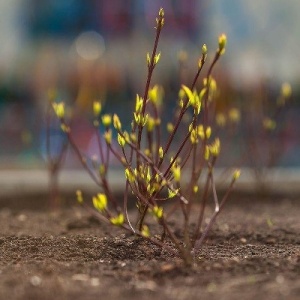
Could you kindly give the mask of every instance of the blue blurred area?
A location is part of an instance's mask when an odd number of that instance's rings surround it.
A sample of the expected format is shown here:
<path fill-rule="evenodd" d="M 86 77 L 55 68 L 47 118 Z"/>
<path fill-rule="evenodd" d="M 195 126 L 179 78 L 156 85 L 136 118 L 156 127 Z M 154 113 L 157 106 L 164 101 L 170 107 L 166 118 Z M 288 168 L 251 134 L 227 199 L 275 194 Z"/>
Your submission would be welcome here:
<path fill-rule="evenodd" d="M 162 60 L 152 83 L 161 83 L 165 89 L 167 107 L 164 112 L 165 120 L 171 120 L 173 112 L 173 103 L 181 83 L 178 64 L 178 54 L 182 49 L 188 52 L 189 58 L 185 72 L 187 84 L 193 75 L 202 44 L 207 42 L 210 53 L 216 49 L 218 35 L 225 31 L 228 36 L 228 47 L 227 52 L 216 74 L 222 94 L 218 110 L 225 110 L 236 105 L 247 114 L 247 105 L 252 97 L 271 103 L 275 101 L 280 91 L 280 86 L 283 81 L 291 81 L 293 88 L 293 101 L 281 115 L 278 120 L 287 124 L 282 132 L 287 146 L 276 163 L 282 165 L 300 165 L 298 154 L 300 140 L 297 122 L 299 114 L 299 87 L 300 69 L 295 63 L 300 41 L 296 24 L 291 28 L 291 18 L 296 23 L 295 10 L 300 9 L 298 2 L 260 1 L 243 2 L 235 0 L 155 0 L 151 1 L 141 0 L 3 0 L 0 4 L 0 39 L 3 45 L 0 53 L 0 165 L 10 166 L 22 164 L 40 164 L 45 156 L 45 116 L 47 104 L 47 91 L 54 87 L 57 91 L 57 101 L 64 101 L 71 107 L 75 108 L 73 113 L 79 129 L 82 133 L 79 142 L 83 150 L 89 153 L 93 137 L 88 124 L 93 100 L 100 99 L 104 105 L 104 112 L 119 114 L 125 126 L 130 127 L 130 112 L 136 93 L 142 94 L 146 77 L 145 54 L 151 50 L 154 34 L 155 18 L 160 7 L 165 7 L 166 23 L 159 48 L 162 53 Z M 230 163 L 230 159 L 224 159 L 223 164 Z M 241 143 L 240 139 L 235 141 L 235 145 Z M 237 137 L 244 134 L 239 132 Z"/>
<path fill-rule="evenodd" d="M 35 0 L 27 0 L 24 5 L 24 16 L 26 21 L 26 25 L 29 37 L 33 39 L 43 39 L 51 37 L 56 38 L 62 37 L 68 39 L 75 38 L 78 33 L 85 30 L 97 30 L 97 23 L 96 16 L 94 13 L 93 1 L 74 0 L 52 1 L 47 0 L 43 1 Z"/>

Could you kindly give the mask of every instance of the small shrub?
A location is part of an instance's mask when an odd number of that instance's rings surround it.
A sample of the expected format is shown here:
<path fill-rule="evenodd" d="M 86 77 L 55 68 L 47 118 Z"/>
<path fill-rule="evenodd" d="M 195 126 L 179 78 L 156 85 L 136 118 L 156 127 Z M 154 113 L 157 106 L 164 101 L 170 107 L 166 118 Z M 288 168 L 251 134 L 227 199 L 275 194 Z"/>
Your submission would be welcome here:
<path fill-rule="evenodd" d="M 148 71 L 146 83 L 143 95 L 137 95 L 132 116 L 131 130 L 129 132 L 123 129 L 122 123 L 117 115 L 102 114 L 102 103 L 95 101 L 93 105 L 94 119 L 93 123 L 98 139 L 100 162 L 93 161 L 93 167 L 88 163 L 89 159 L 80 150 L 74 141 L 73 134 L 68 122 L 65 117 L 63 103 L 56 103 L 53 107 L 61 123 L 61 128 L 68 138 L 69 142 L 81 161 L 83 166 L 93 179 L 101 188 L 101 192 L 92 198 L 93 205 L 98 217 L 109 222 L 114 226 L 119 226 L 135 234 L 150 240 L 166 250 L 180 255 L 188 266 L 193 262 L 216 218 L 221 211 L 236 180 L 240 174 L 239 170 L 234 171 L 230 181 L 228 189 L 223 198 L 219 201 L 215 185 L 214 168 L 220 154 L 221 144 L 212 127 L 212 114 L 214 110 L 214 96 L 217 86 L 212 74 L 213 69 L 220 58 L 225 52 L 227 37 L 223 34 L 219 36 L 218 47 L 204 77 L 202 75 L 207 58 L 207 46 L 203 45 L 202 52 L 193 81 L 190 86 L 182 85 L 179 89 L 178 98 L 174 103 L 175 110 L 173 123 L 165 123 L 162 116 L 163 94 L 163 88 L 157 85 L 151 86 L 153 73 L 161 58 L 161 53 L 157 50 L 161 33 L 165 23 L 164 10 L 160 9 L 156 21 L 156 34 L 153 48 L 151 53 L 147 53 L 146 58 Z M 112 154 L 124 168 L 124 180 L 125 186 L 124 197 L 122 205 L 116 200 L 108 180 L 110 161 Z M 177 210 L 183 215 L 183 238 L 178 237 L 173 231 L 168 218 Z M 203 216 L 211 193 L 215 204 L 215 209 L 208 224 L 203 227 Z M 147 224 L 147 215 L 152 215 L 162 229 L 162 233 L 160 237 L 153 235 Z M 134 223 L 130 218 L 128 212 L 128 204 L 134 195 L 136 203 L 137 219 Z M 86 205 L 81 191 L 77 191 L 77 199 L 82 205 Z M 192 211 L 196 211 L 197 216 L 196 222 L 191 219 Z M 172 242 L 176 250 L 164 241 L 166 237 Z M 197 92 L 196 85 L 202 79 L 201 89 Z M 172 204 L 170 208 L 166 203 Z"/>

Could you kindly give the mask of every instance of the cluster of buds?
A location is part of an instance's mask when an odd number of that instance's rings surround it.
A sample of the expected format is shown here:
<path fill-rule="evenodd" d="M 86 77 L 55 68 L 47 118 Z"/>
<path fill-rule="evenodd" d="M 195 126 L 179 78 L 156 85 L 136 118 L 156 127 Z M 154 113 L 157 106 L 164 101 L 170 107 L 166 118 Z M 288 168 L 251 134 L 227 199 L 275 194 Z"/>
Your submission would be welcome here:
<path fill-rule="evenodd" d="M 142 126 L 143 128 L 146 124 L 148 120 L 148 114 L 144 115 L 143 114 L 144 107 L 145 103 L 144 99 L 137 94 L 136 99 L 135 111 L 133 115 L 134 115 L 134 120 L 136 124 Z"/>
<path fill-rule="evenodd" d="M 151 210 L 150 208 L 150 213 L 152 213 L 155 218 L 160 219 L 163 217 L 163 208 L 159 206 L 155 205 Z"/>
<path fill-rule="evenodd" d="M 154 67 L 157 63 L 158 65 L 158 63 L 159 62 L 161 55 L 160 51 L 159 53 L 154 55 L 153 62 Z M 150 53 L 148 52 L 146 57 L 147 61 L 147 66 L 150 67 L 152 65 L 152 61 L 150 55 Z"/>
<path fill-rule="evenodd" d="M 197 126 L 194 126 L 192 122 L 189 127 L 190 135 L 190 140 L 192 144 L 197 144 L 199 140 L 198 138 L 199 136 L 202 141 L 205 141 L 209 139 L 212 133 L 211 127 L 209 126 L 206 127 L 206 128 L 201 124 Z"/>
<path fill-rule="evenodd" d="M 157 19 L 156 17 L 156 22 L 157 28 L 160 28 L 164 26 L 164 22 L 165 22 L 164 18 L 165 12 L 164 14 L 164 9 L 162 8 L 160 8 L 158 15 Z"/>
<path fill-rule="evenodd" d="M 216 138 L 212 144 L 208 145 L 205 146 L 204 157 L 207 162 L 209 160 L 212 155 L 213 158 L 217 158 L 219 156 L 221 148 L 221 144 L 219 138 Z"/>
<path fill-rule="evenodd" d="M 215 140 L 209 147 L 211 155 L 215 157 L 219 156 L 221 147 L 221 144 L 219 138 L 216 138 Z"/>

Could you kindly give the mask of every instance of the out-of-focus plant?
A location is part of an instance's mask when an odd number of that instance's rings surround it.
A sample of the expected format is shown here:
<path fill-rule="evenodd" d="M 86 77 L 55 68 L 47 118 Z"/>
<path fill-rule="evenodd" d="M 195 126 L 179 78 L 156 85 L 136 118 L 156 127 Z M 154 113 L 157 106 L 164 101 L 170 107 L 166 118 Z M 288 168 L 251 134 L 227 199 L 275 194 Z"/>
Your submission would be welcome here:
<path fill-rule="evenodd" d="M 276 167 L 286 150 L 285 136 L 286 126 L 285 113 L 290 101 L 292 93 L 292 89 L 289 83 L 283 83 L 280 89 L 279 96 L 275 97 L 267 94 L 265 89 L 258 90 L 254 94 L 251 102 L 244 105 L 242 114 L 243 120 L 243 137 L 242 135 L 243 144 L 246 148 L 245 150 L 243 164 L 246 162 L 253 171 L 259 188 L 264 188 L 264 180 L 266 175 L 265 171 L 273 167 Z"/>
<path fill-rule="evenodd" d="M 61 126 L 57 121 L 57 117 L 62 117 L 65 113 L 64 104 L 56 102 L 57 92 L 54 88 L 48 91 L 48 101 L 46 111 L 46 139 L 45 143 L 46 153 L 47 166 L 49 174 L 49 204 L 52 209 L 57 209 L 59 206 L 60 197 L 59 188 L 58 177 L 60 170 L 61 170 L 68 146 L 68 138 L 61 136 L 64 134 L 55 126 Z M 56 135 L 59 133 L 60 138 Z M 54 118 L 55 114 L 57 116 Z"/>
<path fill-rule="evenodd" d="M 190 86 L 183 85 L 179 88 L 178 99 L 174 99 L 174 119 L 172 123 L 165 123 L 162 115 L 163 95 L 163 89 L 158 85 L 152 85 L 152 77 L 161 57 L 161 53 L 157 50 L 161 33 L 165 23 L 164 10 L 160 8 L 156 21 L 156 34 L 153 48 L 151 53 L 147 53 L 146 60 L 148 72 L 144 91 L 142 95 L 137 95 L 132 115 L 131 131 L 127 131 L 123 129 L 122 123 L 117 115 L 103 114 L 101 103 L 97 101 L 93 102 L 94 126 L 98 139 L 99 161 L 94 161 L 93 168 L 88 164 L 89 158 L 76 146 L 69 123 L 64 113 L 64 103 L 53 104 L 54 111 L 61 123 L 61 127 L 86 170 L 92 178 L 101 188 L 101 192 L 92 198 L 93 212 L 98 217 L 135 234 L 150 240 L 164 249 L 172 253 L 179 254 L 188 266 L 193 262 L 216 218 L 222 210 L 232 188 L 240 174 L 239 170 L 234 171 L 230 179 L 227 192 L 219 202 L 215 185 L 214 174 L 214 169 L 221 150 L 221 142 L 214 132 L 213 124 L 214 97 L 217 87 L 216 82 L 212 76 L 212 72 L 216 64 L 225 51 L 227 39 L 224 34 L 220 35 L 218 42 L 218 47 L 204 75 L 202 75 L 207 58 L 207 46 L 203 45 L 195 76 Z M 108 179 L 108 175 L 111 155 L 115 157 L 124 168 L 124 196 L 122 204 L 115 198 Z M 176 210 L 183 216 L 183 238 L 178 237 L 174 232 L 169 218 Z M 152 234 L 147 219 L 150 214 L 162 228 L 162 233 L 160 237 Z M 215 208 L 208 224 L 204 225 L 204 214 L 211 194 L 214 202 Z M 128 211 L 128 207 L 133 195 L 137 209 L 137 219 L 133 221 L 130 217 Z M 77 191 L 78 202 L 90 209 L 86 202 L 81 191 Z M 198 92 L 195 87 L 198 81 L 203 82 Z M 172 242 L 173 246 L 165 242 L 166 238 Z"/>

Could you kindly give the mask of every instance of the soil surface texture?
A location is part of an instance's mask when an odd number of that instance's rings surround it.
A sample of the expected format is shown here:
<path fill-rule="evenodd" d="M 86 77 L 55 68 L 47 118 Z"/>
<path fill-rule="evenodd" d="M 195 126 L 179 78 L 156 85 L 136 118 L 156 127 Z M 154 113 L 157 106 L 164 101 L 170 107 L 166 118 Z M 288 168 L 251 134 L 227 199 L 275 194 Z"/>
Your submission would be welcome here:
<path fill-rule="evenodd" d="M 235 194 L 224 209 L 209 235 L 199 254 L 198 263 L 190 268 L 185 267 L 180 258 L 162 251 L 158 247 L 143 239 L 132 236 L 97 220 L 75 204 L 54 212 L 42 207 L 37 207 L 36 202 L 45 203 L 45 197 L 35 201 L 19 200 L 22 205 L 14 206 L 12 201 L 0 201 L 0 299 L 73 299 L 127 299 L 134 300 L 153 299 L 157 300 L 192 299 L 258 299 L 300 299 L 300 199 L 275 196 L 263 197 Z M 179 218 L 174 218 L 172 222 L 176 232 L 180 235 L 182 224 Z"/>

